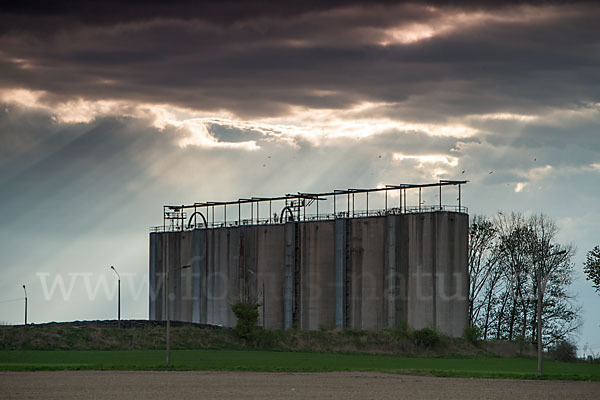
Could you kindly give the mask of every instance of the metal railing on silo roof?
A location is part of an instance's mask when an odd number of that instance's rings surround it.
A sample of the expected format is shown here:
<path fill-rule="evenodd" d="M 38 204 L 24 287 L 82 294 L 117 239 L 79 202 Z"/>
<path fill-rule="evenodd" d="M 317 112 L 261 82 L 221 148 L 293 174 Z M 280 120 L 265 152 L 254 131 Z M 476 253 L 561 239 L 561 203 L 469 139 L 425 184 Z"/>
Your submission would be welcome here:
<path fill-rule="evenodd" d="M 201 202 L 188 205 L 163 205 L 163 225 L 150 228 L 151 232 L 162 232 L 266 224 L 277 224 L 292 221 L 302 222 L 326 220 L 341 218 L 359 218 L 374 217 L 397 214 L 446 211 L 451 212 L 467 213 L 468 209 L 462 205 L 461 187 L 469 181 L 441 180 L 437 183 L 388 185 L 369 189 L 349 189 L 318 193 L 307 193 L 287 194 L 283 196 L 242 198 L 232 201 Z M 457 205 L 444 205 L 442 199 L 442 187 L 456 186 L 458 190 Z M 422 199 L 422 190 L 427 188 L 439 188 L 438 203 L 425 205 Z M 384 193 L 384 207 L 370 209 L 369 204 L 369 193 Z M 407 205 L 407 192 L 411 190 L 418 190 L 418 205 Z M 319 203 L 333 198 L 333 209 L 323 213 L 319 213 Z M 365 209 L 355 209 L 355 196 L 365 194 L 366 204 Z M 388 199 L 389 192 L 398 196 L 398 206 L 392 207 Z M 269 211 L 266 217 L 260 218 L 260 204 L 268 204 Z M 228 219 L 227 214 L 228 206 L 237 208 L 236 218 Z M 216 220 L 215 215 L 215 207 L 223 209 L 223 217 Z M 273 204 L 283 206 L 279 214 L 273 212 Z M 344 200 L 341 207 L 337 207 L 340 197 Z M 243 211 L 247 213 L 249 207 L 250 215 L 243 215 Z M 311 206 L 315 207 L 317 212 L 312 212 Z"/>

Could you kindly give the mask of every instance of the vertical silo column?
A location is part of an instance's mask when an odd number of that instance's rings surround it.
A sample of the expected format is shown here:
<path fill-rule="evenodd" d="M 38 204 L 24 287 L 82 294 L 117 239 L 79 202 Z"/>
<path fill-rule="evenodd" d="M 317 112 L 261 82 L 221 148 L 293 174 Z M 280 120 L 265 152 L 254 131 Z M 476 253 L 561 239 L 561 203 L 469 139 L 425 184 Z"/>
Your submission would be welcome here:
<path fill-rule="evenodd" d="M 396 232 L 396 228 L 397 216 L 393 215 L 388 215 L 386 218 L 386 236 L 387 240 L 386 247 L 386 255 L 385 259 L 386 265 L 387 286 L 386 290 L 387 302 L 387 327 L 391 328 L 395 326 L 396 323 L 397 313 L 396 301 L 398 293 L 397 282 L 396 253 L 397 249 Z"/>
<path fill-rule="evenodd" d="M 340 329 L 344 329 L 344 317 L 345 306 L 344 302 L 345 298 L 345 285 L 346 253 L 346 219 L 336 219 L 335 232 L 335 273 L 336 279 L 335 283 L 336 287 L 336 312 L 335 316 L 336 320 L 336 327 Z"/>
<path fill-rule="evenodd" d="M 284 328 L 289 330 L 292 326 L 293 318 L 294 294 L 295 253 L 295 241 L 296 231 L 295 222 L 286 222 L 284 230 L 285 241 L 284 264 Z"/>
<path fill-rule="evenodd" d="M 194 229 L 193 234 L 193 246 L 192 275 L 192 288 L 193 302 L 192 321 L 196 323 L 207 323 L 206 313 L 207 307 L 206 277 L 207 273 L 207 230 Z"/>
<path fill-rule="evenodd" d="M 156 298 L 158 294 L 158 289 L 156 283 L 156 254 L 157 250 L 156 246 L 158 233 L 150 233 L 150 252 L 149 259 L 150 257 L 149 276 L 149 320 L 156 320 Z"/>

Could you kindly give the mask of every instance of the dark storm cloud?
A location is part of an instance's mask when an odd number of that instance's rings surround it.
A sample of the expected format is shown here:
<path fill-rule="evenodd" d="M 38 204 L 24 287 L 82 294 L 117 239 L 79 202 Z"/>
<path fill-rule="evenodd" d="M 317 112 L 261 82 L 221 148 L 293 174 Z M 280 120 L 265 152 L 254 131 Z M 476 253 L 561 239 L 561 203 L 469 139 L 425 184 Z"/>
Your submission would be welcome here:
<path fill-rule="evenodd" d="M 578 103 L 599 101 L 600 91 L 600 54 L 597 50 L 600 34 L 596 27 L 600 8 L 582 3 L 571 5 L 544 2 L 476 5 L 472 2 L 436 2 L 438 8 L 430 9 L 421 4 L 368 4 L 333 2 L 312 2 L 294 6 L 265 2 L 233 6 L 229 3 L 214 3 L 197 6 L 189 1 L 167 7 L 155 2 L 141 8 L 131 4 L 122 9 L 115 5 L 84 7 L 49 6 L 36 11 L 21 7 L 10 9 L 0 15 L 0 25 L 5 27 L 0 39 L 0 85 L 47 91 L 46 100 L 50 102 L 74 98 L 129 100 L 135 102 L 168 103 L 198 110 L 228 110 L 246 118 L 287 114 L 290 106 L 342 109 L 362 101 L 396 103 L 388 109 L 390 118 L 419 121 L 443 121 L 448 117 L 476 113 L 504 112 L 527 113 L 554 107 L 576 107 Z M 436 28 L 441 18 L 447 18 L 444 23 L 457 25 L 450 30 L 413 43 L 380 46 L 387 28 L 398 27 L 409 30 L 415 23 Z M 465 24 L 459 19 L 461 12 L 499 15 L 483 23 Z"/>
<path fill-rule="evenodd" d="M 12 18 L 2 25 L 2 30 L 33 30 L 39 32 L 59 30 L 77 24 L 85 24 L 101 26 L 141 21 L 158 18 L 201 19 L 224 25 L 229 25 L 250 19 L 265 18 L 288 18 L 307 13 L 329 10 L 334 8 L 365 5 L 363 0 L 306 0 L 299 2 L 288 2 L 273 0 L 259 0 L 243 2 L 232 0 L 197 1 L 193 0 L 172 0 L 168 2 L 161 0 L 134 0 L 126 2 L 117 0 L 59 1 L 22 1 L 3 4 L 0 8 L 4 14 Z M 429 5 L 492 9 L 508 5 L 531 4 L 541 5 L 567 3 L 569 1 L 553 1 L 491 0 L 487 1 L 477 0 L 468 1 L 434 0 L 423 2 Z M 379 0 L 368 2 L 371 7 L 378 5 L 393 5 L 412 2 L 408 1 Z"/>

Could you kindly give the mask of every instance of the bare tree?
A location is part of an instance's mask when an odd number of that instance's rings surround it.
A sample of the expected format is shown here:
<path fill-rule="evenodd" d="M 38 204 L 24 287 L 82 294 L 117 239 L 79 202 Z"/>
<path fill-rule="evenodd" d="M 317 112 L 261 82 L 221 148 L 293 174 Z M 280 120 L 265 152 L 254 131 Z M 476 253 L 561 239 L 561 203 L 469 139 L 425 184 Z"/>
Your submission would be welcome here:
<path fill-rule="evenodd" d="M 573 267 L 571 260 L 574 254 L 573 246 L 562 246 L 555 243 L 555 237 L 558 231 L 555 222 L 543 214 L 532 216 L 529 220 L 529 225 L 533 234 L 533 240 L 530 244 L 530 252 L 532 264 L 531 277 L 536 283 L 536 292 L 537 305 L 536 314 L 538 358 L 538 375 L 542 375 L 542 350 L 545 342 L 548 346 L 548 341 L 544 341 L 543 325 L 557 318 L 568 330 L 560 332 L 560 336 L 571 333 L 569 326 L 577 330 L 577 324 L 572 324 L 573 320 L 569 303 L 564 301 L 565 292 L 564 288 L 571 283 Z M 544 307 L 544 299 L 549 283 L 552 283 L 553 313 L 549 313 L 549 309 Z"/>
<path fill-rule="evenodd" d="M 568 291 L 573 276 L 573 265 L 571 261 L 574 251 L 572 246 L 559 245 L 555 240 L 558 230 L 553 220 L 541 214 L 528 217 L 514 213 L 507 215 L 500 213 L 491 220 L 477 215 L 470 226 L 469 261 L 470 286 L 469 313 L 471 324 L 482 328 L 484 340 L 493 335 L 498 339 L 519 340 L 524 346 L 526 337 L 534 344 L 538 342 L 538 294 L 543 294 L 540 304 L 543 322 L 542 343 L 547 347 L 572 335 L 580 327 L 579 308 Z"/>
<path fill-rule="evenodd" d="M 484 311 L 483 315 L 476 314 L 476 321 L 479 320 L 479 325 L 483 330 L 483 337 L 486 341 L 492 325 L 495 313 L 494 314 L 494 309 L 498 301 L 498 297 L 502 292 L 502 279 L 503 274 L 501 269 L 496 262 L 494 266 L 490 270 L 490 274 L 487 275 L 486 284 L 483 292 L 482 307 Z"/>
<path fill-rule="evenodd" d="M 498 250 L 499 252 L 499 262 L 504 273 L 511 299 L 508 324 L 508 340 L 513 340 L 519 309 L 525 309 L 527 285 L 527 280 L 530 266 L 529 259 L 529 244 L 531 241 L 531 231 L 524 216 L 519 213 L 513 213 L 506 215 L 499 213 L 494 220 L 499 236 Z"/>
<path fill-rule="evenodd" d="M 468 254 L 470 286 L 469 297 L 469 321 L 470 325 L 474 325 L 474 321 L 478 319 L 479 313 L 486 304 L 486 300 L 489 301 L 488 296 L 481 296 L 483 290 L 487 288 L 486 292 L 492 293 L 494 288 L 489 288 L 490 282 L 490 276 L 494 271 L 497 259 L 494 250 L 496 234 L 496 229 L 491 221 L 482 216 L 474 216 L 469 231 L 469 254 Z"/>

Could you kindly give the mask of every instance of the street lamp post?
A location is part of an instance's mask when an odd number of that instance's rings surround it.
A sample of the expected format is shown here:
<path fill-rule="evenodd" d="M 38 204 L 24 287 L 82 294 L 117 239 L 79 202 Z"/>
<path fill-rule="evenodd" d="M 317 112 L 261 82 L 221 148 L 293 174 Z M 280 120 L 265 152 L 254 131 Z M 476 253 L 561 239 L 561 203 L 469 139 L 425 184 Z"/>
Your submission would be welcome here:
<path fill-rule="evenodd" d="M 24 324 L 27 325 L 27 303 L 28 301 L 27 296 L 26 287 L 27 286 L 23 285 L 23 289 L 24 289 L 25 296 L 24 301 L 25 299 L 25 309 L 24 320 Z"/>
<path fill-rule="evenodd" d="M 169 279 L 169 273 L 170 269 L 168 267 L 166 270 L 165 284 L 166 288 L 166 349 L 166 364 L 168 368 L 170 365 L 170 311 L 169 313 L 170 308 L 170 304 L 171 298 L 170 299 L 171 292 L 170 294 Z M 186 265 L 171 269 L 174 271 L 189 268 L 192 266 L 190 265 Z"/>
<path fill-rule="evenodd" d="M 111 268 L 116 274 L 118 278 L 118 327 L 120 330 L 120 276 L 116 269 L 115 270 L 114 266 L 111 266 Z"/>
<path fill-rule="evenodd" d="M 543 348 L 542 339 L 542 313 L 543 295 L 541 271 L 541 267 L 539 265 L 537 271 L 537 295 L 537 312 L 538 316 L 537 321 L 537 344 L 538 372 L 538 377 L 541 377 L 543 372 L 543 367 L 542 352 Z M 560 250 L 545 257 L 542 259 L 564 254 L 568 251 L 564 250 Z"/>

